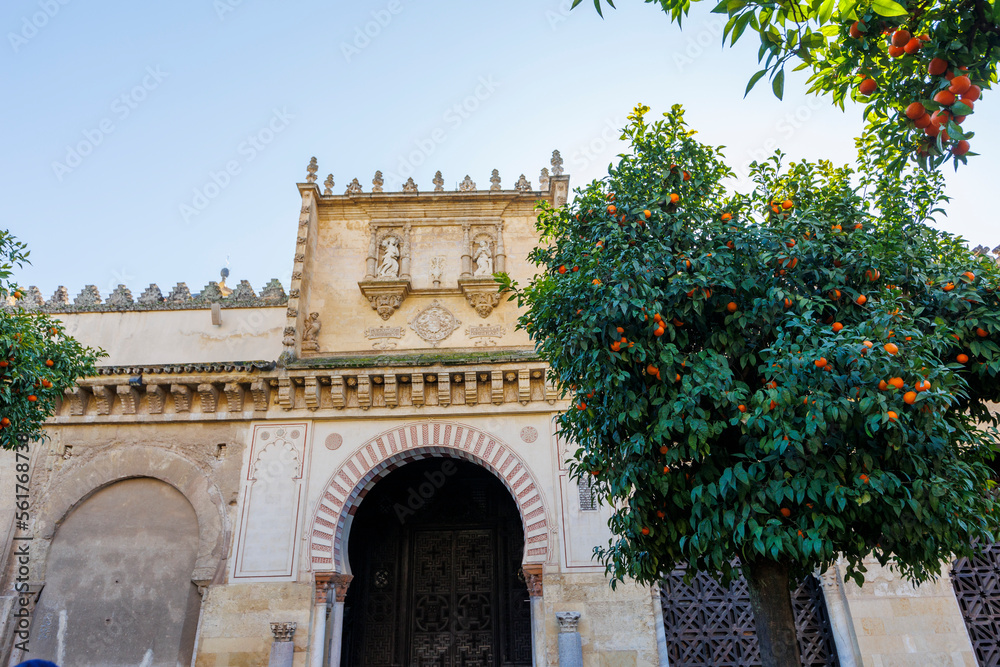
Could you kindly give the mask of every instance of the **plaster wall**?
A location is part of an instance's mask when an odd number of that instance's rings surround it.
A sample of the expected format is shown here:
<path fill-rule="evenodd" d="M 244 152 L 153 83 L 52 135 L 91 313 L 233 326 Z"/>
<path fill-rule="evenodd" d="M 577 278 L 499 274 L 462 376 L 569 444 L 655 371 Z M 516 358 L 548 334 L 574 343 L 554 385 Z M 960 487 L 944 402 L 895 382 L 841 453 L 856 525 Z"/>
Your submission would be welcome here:
<path fill-rule="evenodd" d="M 66 324 L 67 334 L 86 345 L 103 348 L 110 356 L 100 361 L 101 365 L 187 364 L 229 361 L 274 360 L 281 354 L 281 335 L 285 320 L 285 306 L 261 308 L 222 308 L 222 325 L 212 325 L 210 309 L 151 311 L 61 313 L 54 315 Z"/>

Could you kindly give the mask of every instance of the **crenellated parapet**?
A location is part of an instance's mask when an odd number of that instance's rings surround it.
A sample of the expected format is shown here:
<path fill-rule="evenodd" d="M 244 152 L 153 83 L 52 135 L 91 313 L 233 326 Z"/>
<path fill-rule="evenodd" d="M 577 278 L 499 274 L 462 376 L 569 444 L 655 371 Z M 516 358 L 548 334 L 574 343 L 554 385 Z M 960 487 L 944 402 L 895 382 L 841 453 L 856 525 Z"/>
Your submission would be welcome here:
<path fill-rule="evenodd" d="M 105 301 L 95 285 L 86 285 L 75 299 L 71 300 L 65 287 L 60 286 L 48 300 L 44 299 L 39 289 L 34 286 L 29 287 L 21 300 L 4 302 L 3 306 L 6 310 L 17 306 L 27 310 L 51 313 L 113 312 L 209 309 L 216 303 L 223 308 L 255 308 L 287 305 L 289 297 L 279 280 L 273 278 L 258 295 L 248 281 L 243 280 L 233 289 L 223 291 L 223 285 L 212 280 L 199 293 L 192 293 L 184 282 L 177 283 L 165 296 L 158 285 L 152 284 L 140 293 L 139 298 L 134 298 L 132 291 L 124 285 L 119 285 Z"/>

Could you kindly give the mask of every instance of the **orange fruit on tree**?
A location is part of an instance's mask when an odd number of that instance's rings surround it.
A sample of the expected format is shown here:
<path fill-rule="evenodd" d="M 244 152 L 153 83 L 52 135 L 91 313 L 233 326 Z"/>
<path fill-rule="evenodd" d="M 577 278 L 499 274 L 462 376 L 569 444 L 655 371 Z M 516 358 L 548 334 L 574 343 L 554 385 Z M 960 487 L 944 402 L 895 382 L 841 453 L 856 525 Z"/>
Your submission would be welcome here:
<path fill-rule="evenodd" d="M 887 50 L 890 57 L 897 58 L 903 56 L 906 52 L 904 47 L 898 47 L 894 45 L 890 45 Z"/>
<path fill-rule="evenodd" d="M 785 199 L 781 204 L 781 208 L 785 210 L 788 210 L 794 207 L 794 202 L 790 199 Z"/>
<path fill-rule="evenodd" d="M 975 280 L 975 275 L 972 271 L 967 271 L 962 274 L 962 275 L 966 277 L 970 282 Z"/>
<path fill-rule="evenodd" d="M 864 96 L 868 96 L 875 92 L 877 88 L 877 84 L 875 80 L 870 78 L 864 79 L 858 87 L 859 93 Z"/>
<path fill-rule="evenodd" d="M 969 359 L 968 355 L 962 353 L 958 355 L 957 355 L 956 359 L 959 363 L 964 364 L 968 363 Z"/>
<path fill-rule="evenodd" d="M 660 447 L 660 453 L 662 454 L 666 454 L 669 450 L 669 448 L 665 445 L 664 445 Z"/>
<path fill-rule="evenodd" d="M 955 286 L 953 282 L 948 282 L 943 288 L 943 290 L 947 292 L 953 290 Z"/>
<path fill-rule="evenodd" d="M 903 399 L 905 403 L 911 405 L 915 402 L 917 395 L 915 391 L 909 391 L 904 394 Z"/>
<path fill-rule="evenodd" d="M 987 331 L 981 327 L 977 327 L 975 331 L 976 331 L 977 336 L 982 337 L 986 337 L 989 335 Z"/>
<path fill-rule="evenodd" d="M 732 219 L 732 215 L 727 212 L 722 214 L 721 219 L 723 221 L 728 221 Z"/>
<path fill-rule="evenodd" d="M 675 204 L 679 202 L 680 196 L 676 193 L 671 193 L 669 197 L 670 199 L 671 204 Z"/>
<path fill-rule="evenodd" d="M 888 384 L 898 389 L 902 389 L 905 385 L 903 379 L 900 377 L 894 377 L 889 380 Z"/>
<path fill-rule="evenodd" d="M 878 385 L 878 388 L 883 391 L 888 389 L 888 384 L 883 380 L 881 380 Z"/>
<path fill-rule="evenodd" d="M 613 204 L 607 206 L 607 212 L 612 215 L 615 215 L 617 210 L 616 206 Z"/>
<path fill-rule="evenodd" d="M 562 275 L 566 273 L 567 269 L 565 265 L 561 265 L 558 269 L 558 273 Z"/>
<path fill-rule="evenodd" d="M 786 507 L 782 507 L 781 509 L 780 507 L 780 512 L 783 517 L 787 518 L 791 516 L 791 511 L 790 509 Z"/>
<path fill-rule="evenodd" d="M 867 26 L 863 23 L 859 21 L 855 21 L 849 28 L 849 33 L 852 38 L 858 39 L 863 36 L 863 32 Z"/>
<path fill-rule="evenodd" d="M 596 278 L 595 277 L 592 281 L 592 284 L 596 285 L 600 285 L 601 283 L 600 279 Z"/>
<path fill-rule="evenodd" d="M 45 365 L 49 367 L 50 367 L 54 366 L 54 362 L 52 359 L 48 359 L 45 361 Z"/>
<path fill-rule="evenodd" d="M 909 55 L 913 55 L 919 51 L 922 45 L 921 39 L 913 38 L 903 47 L 904 52 Z"/>
<path fill-rule="evenodd" d="M 659 374 L 657 367 L 652 364 L 648 364 L 647 369 L 646 368 L 647 374 L 655 376 L 655 375 Z"/>
<path fill-rule="evenodd" d="M 919 102 L 913 102 L 905 109 L 905 114 L 910 120 L 915 120 L 925 114 L 926 110 L 923 104 Z"/>
<path fill-rule="evenodd" d="M 948 90 L 941 90 L 933 96 L 933 101 L 944 106 L 950 106 L 954 104 L 956 100 L 956 95 Z"/>
<path fill-rule="evenodd" d="M 876 269 L 868 269 L 865 273 L 866 278 L 871 282 L 877 281 L 880 277 L 880 272 Z"/>
<path fill-rule="evenodd" d="M 960 96 L 964 95 L 971 87 L 972 85 L 971 81 L 968 76 L 962 75 L 952 77 L 951 84 L 948 89 L 951 93 Z"/>
<path fill-rule="evenodd" d="M 818 368 L 823 368 L 827 366 L 828 362 L 825 357 L 821 357 L 821 358 L 814 361 L 814 365 Z"/>
<path fill-rule="evenodd" d="M 30 402 L 34 402 L 37 401 L 37 396 L 33 394 L 27 396 L 27 400 Z"/>
<path fill-rule="evenodd" d="M 893 343 L 888 343 L 883 346 L 886 352 L 890 354 L 890 355 L 894 355 L 898 353 L 898 347 Z"/>
<path fill-rule="evenodd" d="M 643 527 L 641 530 L 641 534 L 645 536 L 650 534 L 650 529 L 647 527 Z"/>
<path fill-rule="evenodd" d="M 734 302 L 729 302 L 726 307 L 728 312 L 733 313 L 738 309 L 738 305 Z"/>
<path fill-rule="evenodd" d="M 662 325 L 657 327 L 654 331 L 654 335 L 658 337 L 664 335 L 665 331 L 664 327 Z"/>
<path fill-rule="evenodd" d="M 791 299 L 786 297 L 783 302 L 784 306 L 784 308 L 789 309 L 792 305 L 792 301 Z"/>
<path fill-rule="evenodd" d="M 900 29 L 895 31 L 892 35 L 891 40 L 892 45 L 900 48 L 905 46 L 912 38 L 912 34 L 908 31 L 904 29 Z"/>
<path fill-rule="evenodd" d="M 963 100 L 974 101 L 978 100 L 981 94 L 981 88 L 976 85 L 972 85 L 969 89 L 963 96 Z"/>
<path fill-rule="evenodd" d="M 932 122 L 930 114 L 925 112 L 922 116 L 920 116 L 914 120 L 914 125 L 920 129 L 924 129 L 930 126 Z"/>
<path fill-rule="evenodd" d="M 895 411 L 889 410 L 886 414 L 887 418 L 891 421 L 894 421 L 898 419 L 898 415 Z"/>
<path fill-rule="evenodd" d="M 858 304 L 857 305 L 861 306 L 865 305 L 867 301 L 867 297 L 864 294 L 860 294 L 854 301 Z"/>
<path fill-rule="evenodd" d="M 961 140 L 957 142 L 952 146 L 951 151 L 955 156 L 962 156 L 969 152 L 970 146 L 969 142 L 966 140 Z"/>
<path fill-rule="evenodd" d="M 916 392 L 928 391 L 931 387 L 931 383 L 926 379 L 916 383 L 915 388 Z"/>
<path fill-rule="evenodd" d="M 859 479 L 865 484 L 869 484 L 869 476 L 866 474 L 861 474 L 860 476 L 859 474 Z M 895 415 L 896 414 L 890 411 L 891 415 Z M 894 416 L 890 418 L 895 418 Z"/>
<path fill-rule="evenodd" d="M 835 289 L 830 292 L 830 298 L 835 301 L 840 299 L 841 298 L 841 294 L 840 290 Z"/>
<path fill-rule="evenodd" d="M 844 325 L 840 322 L 834 322 L 832 326 L 832 331 L 833 329 L 834 333 L 839 333 L 844 327 Z"/>
<path fill-rule="evenodd" d="M 741 404 L 738 407 L 738 409 L 741 413 L 745 413 L 747 409 L 746 406 L 747 405 Z"/>
<path fill-rule="evenodd" d="M 944 74 L 947 70 L 948 66 L 948 62 L 941 58 L 936 57 L 929 62 L 927 70 L 930 75 L 937 76 Z"/>

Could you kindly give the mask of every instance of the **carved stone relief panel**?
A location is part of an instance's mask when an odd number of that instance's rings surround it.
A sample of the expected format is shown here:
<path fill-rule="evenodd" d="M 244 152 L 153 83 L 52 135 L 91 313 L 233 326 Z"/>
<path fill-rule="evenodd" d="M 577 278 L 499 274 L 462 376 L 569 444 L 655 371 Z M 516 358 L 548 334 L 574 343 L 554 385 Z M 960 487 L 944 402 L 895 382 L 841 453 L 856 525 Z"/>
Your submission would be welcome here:
<path fill-rule="evenodd" d="M 424 340 L 434 347 L 447 338 L 460 326 L 461 322 L 446 308 L 435 299 L 429 306 L 418 313 L 409 323 L 411 328 Z"/>
<path fill-rule="evenodd" d="M 293 424 L 268 424 L 255 427 L 244 479 L 239 518 L 239 530 L 233 576 L 233 580 L 293 580 L 295 576 L 296 534 L 304 503 L 303 482 L 305 471 L 306 423 Z"/>
<path fill-rule="evenodd" d="M 474 346 L 480 347 L 495 346 L 500 338 L 504 336 L 506 332 L 505 328 L 500 325 L 472 325 L 466 328 L 466 335 L 469 339 L 474 341 Z"/>
<path fill-rule="evenodd" d="M 373 349 L 385 350 L 395 348 L 399 339 L 403 337 L 403 326 L 398 326 L 392 327 L 386 326 L 381 327 L 370 327 L 366 328 L 364 334 L 367 339 L 371 341 Z"/>

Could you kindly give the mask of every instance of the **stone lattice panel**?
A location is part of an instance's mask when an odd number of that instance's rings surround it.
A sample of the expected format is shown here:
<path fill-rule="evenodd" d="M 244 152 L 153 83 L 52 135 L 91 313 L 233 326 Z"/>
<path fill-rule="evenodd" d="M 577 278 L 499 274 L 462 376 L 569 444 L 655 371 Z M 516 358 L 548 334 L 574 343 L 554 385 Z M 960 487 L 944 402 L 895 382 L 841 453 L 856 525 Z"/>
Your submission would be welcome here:
<path fill-rule="evenodd" d="M 962 558 L 955 561 L 951 574 L 953 585 L 971 641 L 977 657 L 980 667 L 1000 667 L 1000 544 L 993 543 L 987 546 L 981 556 L 972 559 Z"/>
<path fill-rule="evenodd" d="M 698 573 L 690 583 L 684 583 L 685 568 L 677 567 L 662 583 L 662 604 L 670 667 L 756 667 L 761 665 L 754 618 L 751 608 L 746 580 L 741 576 L 725 587 L 707 573 Z M 840 667 L 821 586 L 815 578 L 810 576 L 797 588 L 792 597 L 803 667 Z"/>

